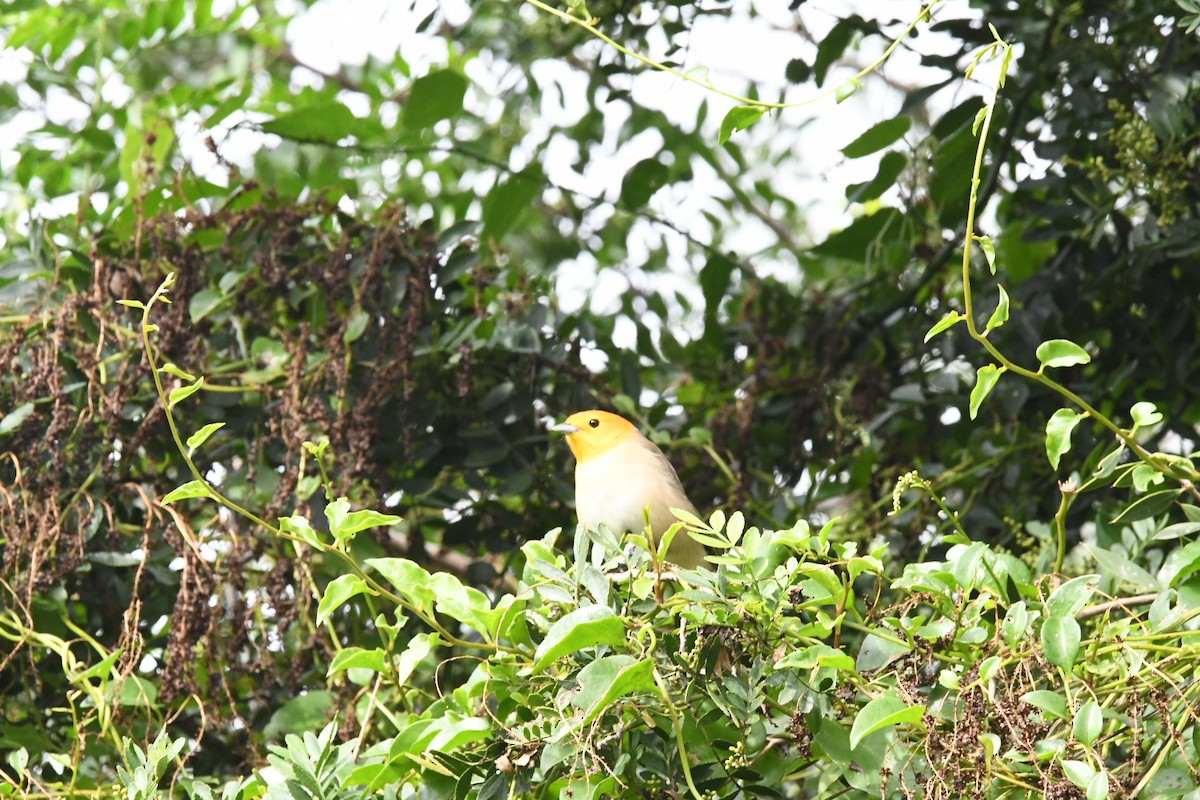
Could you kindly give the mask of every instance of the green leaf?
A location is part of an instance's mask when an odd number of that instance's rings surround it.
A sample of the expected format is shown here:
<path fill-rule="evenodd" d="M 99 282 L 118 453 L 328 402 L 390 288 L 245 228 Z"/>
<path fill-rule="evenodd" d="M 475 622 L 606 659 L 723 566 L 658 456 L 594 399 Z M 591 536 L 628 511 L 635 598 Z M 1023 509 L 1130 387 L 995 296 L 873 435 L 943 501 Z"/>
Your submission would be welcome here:
<path fill-rule="evenodd" d="M 529 210 L 540 196 L 545 184 L 544 176 L 539 167 L 532 166 L 520 172 L 513 174 L 493 186 L 482 201 L 482 219 L 484 224 L 481 234 L 482 239 L 501 240 L 510 231 L 518 220 L 522 212 Z"/>
<path fill-rule="evenodd" d="M 964 315 L 957 311 L 951 311 L 944 316 L 941 320 L 933 325 L 926 334 L 924 338 L 924 342 L 928 342 L 935 336 L 959 323 L 965 319 Z"/>
<path fill-rule="evenodd" d="M 432 577 L 428 571 L 408 559 L 398 558 L 370 558 L 363 563 L 380 573 L 392 586 L 395 590 L 424 612 L 431 612 L 436 598 L 429 586 Z"/>
<path fill-rule="evenodd" d="M 619 646 L 625 643 L 625 622 L 607 606 L 591 605 L 573 611 L 554 623 L 536 650 L 533 670 L 538 673 L 549 664 L 568 654 L 599 645 Z"/>
<path fill-rule="evenodd" d="M 302 516 L 298 515 L 279 519 L 279 527 L 281 531 L 299 538 L 317 549 L 326 547 L 317 531 L 311 527 L 309 520 Z"/>
<path fill-rule="evenodd" d="M 355 129 L 360 123 L 347 106 L 337 100 L 326 100 L 312 105 L 302 106 L 262 123 L 261 127 L 264 132 L 274 134 L 288 140 L 334 144 L 353 133 Z"/>
<path fill-rule="evenodd" d="M 205 383 L 205 379 L 201 377 L 192 384 L 178 387 L 172 390 L 168 396 L 168 408 L 172 409 L 180 402 L 184 400 L 204 387 Z"/>
<path fill-rule="evenodd" d="M 1200 541 L 1193 541 L 1185 545 L 1172 550 L 1159 570 L 1157 576 L 1159 583 L 1176 589 L 1179 584 L 1200 569 Z"/>
<path fill-rule="evenodd" d="M 718 145 L 725 145 L 734 132 L 747 129 L 759 120 L 765 114 L 765 109 L 757 106 L 738 106 L 729 110 L 721 122 L 718 139 Z"/>
<path fill-rule="evenodd" d="M 185 443 L 190 452 L 203 445 L 212 434 L 224 426 L 224 422 L 208 423 L 190 436 Z"/>
<path fill-rule="evenodd" d="M 623 207 L 636 211 L 645 206 L 652 196 L 668 182 L 670 168 L 657 157 L 651 157 L 636 163 L 625 176 L 622 182 L 620 201 Z"/>
<path fill-rule="evenodd" d="M 1026 603 L 1022 600 L 1010 606 L 1006 613 L 1001 626 L 1001 634 L 1008 645 L 1013 646 L 1026 640 L 1029 635 L 1029 628 L 1034 618 L 1027 609 Z"/>
<path fill-rule="evenodd" d="M 504 613 L 502 609 L 494 609 L 488 596 L 476 588 L 464 585 L 456 576 L 443 572 L 431 575 L 429 587 L 436 597 L 436 608 L 438 612 L 446 615 L 472 628 L 483 635 L 489 641 L 494 641 L 497 636 L 497 626 Z"/>
<path fill-rule="evenodd" d="M 822 242 L 809 249 L 809 253 L 816 256 L 826 256 L 851 260 L 865 263 L 868 259 L 868 252 L 889 232 L 894 234 L 898 229 L 903 217 L 897 209 L 890 207 L 884 207 L 870 214 L 866 214 L 857 218 L 848 226 L 842 230 L 832 234 Z"/>
<path fill-rule="evenodd" d="M 998 286 L 999 294 L 999 298 L 998 305 L 989 319 L 985 328 L 984 335 L 1001 326 L 1009 319 L 1009 296 L 1006 290 L 1003 286 Z"/>
<path fill-rule="evenodd" d="M 700 271 L 699 280 L 705 303 L 705 315 L 707 319 L 715 319 L 717 311 L 729 288 L 732 276 L 736 266 L 733 261 L 722 255 L 716 255 L 709 258 L 705 265 Z"/>
<path fill-rule="evenodd" d="M 969 413 L 971 419 L 975 419 L 980 405 L 996 384 L 1006 368 L 990 364 L 978 368 L 976 384 L 971 393 L 969 403 Z"/>
<path fill-rule="evenodd" d="M 1086 545 L 1104 573 L 1115 577 L 1135 587 L 1149 591 L 1161 588 L 1159 582 L 1148 572 L 1120 553 L 1090 545 Z"/>
<path fill-rule="evenodd" d="M 1089 363 L 1091 357 L 1084 348 L 1068 340 L 1057 339 L 1041 342 L 1036 351 L 1036 355 L 1041 365 L 1041 369 L 1064 367 Z"/>
<path fill-rule="evenodd" d="M 1041 710 L 1049 718 L 1070 719 L 1068 704 L 1063 696 L 1051 690 L 1035 690 L 1025 694 L 1019 699 Z"/>
<path fill-rule="evenodd" d="M 450 69 L 445 69 L 431 72 L 413 82 L 403 112 L 402 123 L 405 128 L 415 130 L 429 127 L 442 120 L 457 115 L 462 111 L 464 98 L 469 84 L 467 78 L 458 72 Z"/>
<path fill-rule="evenodd" d="M 18 429 L 23 423 L 33 412 L 35 407 L 33 402 L 27 402 L 22 404 L 10 412 L 0 419 L 0 435 L 4 435 L 12 432 Z"/>
<path fill-rule="evenodd" d="M 186 372 L 173 363 L 168 362 L 162 365 L 159 369 L 160 372 L 169 374 L 189 382 L 193 382 L 197 379 L 195 375 Z"/>
<path fill-rule="evenodd" d="M 367 669 L 376 672 L 384 672 L 386 668 L 386 653 L 380 648 L 367 649 L 356 646 L 350 646 L 343 649 L 334 657 L 327 670 L 327 676 L 343 670 L 354 669 Z"/>
<path fill-rule="evenodd" d="M 368 528 L 389 526 L 401 522 L 403 517 L 382 513 L 367 509 L 353 512 L 338 516 L 336 527 L 330 520 L 330 529 L 336 540 L 340 542 L 348 541 L 355 534 Z"/>
<path fill-rule="evenodd" d="M 316 623 L 319 627 L 337 609 L 352 597 L 366 591 L 366 584 L 359 576 L 352 574 L 343 574 L 328 583 L 323 593 L 317 609 Z"/>
<path fill-rule="evenodd" d="M 370 320 L 370 316 L 362 310 L 358 310 L 351 315 L 344 330 L 342 339 L 345 344 L 350 344 L 358 340 L 364 333 Z"/>
<path fill-rule="evenodd" d="M 794 650 L 774 664 L 774 670 L 789 669 L 800 669 L 809 670 L 821 667 L 829 667 L 843 672 L 852 673 L 856 672 L 854 661 L 851 657 L 839 649 L 823 644 L 816 644 L 800 650 Z"/>
<path fill-rule="evenodd" d="M 856 78 L 852 78 L 839 86 L 835 93 L 835 102 L 839 104 L 852 97 L 862 88 L 862 81 Z"/>
<path fill-rule="evenodd" d="M 1100 579 L 1099 575 L 1089 574 L 1076 577 L 1062 584 L 1050 594 L 1045 603 L 1046 616 L 1066 616 L 1075 617 L 1087 604 L 1091 598 Z"/>
<path fill-rule="evenodd" d="M 1130 414 L 1134 422 L 1137 427 L 1149 427 L 1157 424 L 1163 420 L 1163 414 L 1157 410 L 1155 403 L 1143 401 L 1134 404 L 1130 410 Z"/>
<path fill-rule="evenodd" d="M 904 136 L 911 127 L 911 118 L 904 116 L 899 116 L 875 124 L 849 144 L 841 150 L 844 156 L 852 159 L 859 158 L 881 150 Z"/>
<path fill-rule="evenodd" d="M 877 199 L 889 189 L 894 186 L 908 164 L 908 159 L 905 154 L 891 150 L 881 158 L 875 177 L 870 182 L 849 184 L 844 192 L 848 201 L 862 203 Z"/>
<path fill-rule="evenodd" d="M 1086 787 L 1095 776 L 1096 772 L 1094 768 L 1085 762 L 1074 760 L 1063 760 L 1061 763 L 1064 775 L 1074 784 L 1081 789 Z"/>
<path fill-rule="evenodd" d="M 1129 523 L 1148 518 L 1163 512 L 1171 506 L 1183 491 L 1182 487 L 1175 487 L 1149 492 L 1127 506 L 1112 520 L 1112 524 L 1120 524 Z"/>
<path fill-rule="evenodd" d="M 1089 700 L 1081 706 L 1075 717 L 1073 731 L 1075 739 L 1087 746 L 1091 746 L 1099 737 L 1103 726 L 1103 712 L 1097 701 Z"/>
<path fill-rule="evenodd" d="M 578 673 L 579 690 L 572 699 L 571 703 L 587 713 L 569 729 L 565 727 L 559 730 L 565 736 L 572 729 L 587 725 L 611 706 L 616 699 L 638 691 L 652 691 L 655 687 L 653 675 L 654 663 L 653 659 L 636 659 L 629 655 L 619 654 L 595 659 Z"/>
<path fill-rule="evenodd" d="M 925 712 L 925 706 L 921 705 L 909 706 L 892 690 L 867 703 L 856 716 L 852 726 L 849 739 L 850 747 L 855 749 L 866 736 L 882 729 L 905 723 L 920 724 Z"/>
<path fill-rule="evenodd" d="M 330 691 L 320 690 L 305 693 L 295 697 L 285 703 L 273 714 L 263 730 L 263 737 L 269 740 L 277 739 L 288 733 L 297 734 L 317 730 L 327 719 L 335 700 L 334 696 Z"/>
<path fill-rule="evenodd" d="M 1077 659 L 1081 640 L 1081 629 L 1074 617 L 1051 616 L 1044 621 L 1041 632 L 1041 643 L 1049 662 L 1064 669 L 1070 669 Z"/>
<path fill-rule="evenodd" d="M 812 69 L 817 87 L 822 86 L 829 69 L 842 55 L 849 44 L 857 27 L 856 22 L 850 18 L 839 20 L 834 26 L 820 41 Z"/>
<path fill-rule="evenodd" d="M 405 649 L 396 660 L 396 684 L 400 686 L 405 685 L 418 665 L 424 660 L 433 647 L 441 643 L 441 638 L 435 633 L 420 633 L 410 639 Z"/>
<path fill-rule="evenodd" d="M 173 490 L 164 497 L 161 502 L 164 504 L 169 504 L 178 500 L 199 497 L 213 497 L 211 487 L 206 482 L 199 480 L 193 480 Z"/>
<path fill-rule="evenodd" d="M 189 313 L 192 323 L 198 323 L 207 317 L 227 299 L 226 295 L 218 290 L 212 288 L 199 290 L 189 301 Z"/>
<path fill-rule="evenodd" d="M 1074 429 L 1085 416 L 1070 409 L 1059 408 L 1048 421 L 1046 427 L 1045 447 L 1048 458 L 1053 468 L 1057 470 L 1062 456 L 1071 449 L 1071 436 Z"/>

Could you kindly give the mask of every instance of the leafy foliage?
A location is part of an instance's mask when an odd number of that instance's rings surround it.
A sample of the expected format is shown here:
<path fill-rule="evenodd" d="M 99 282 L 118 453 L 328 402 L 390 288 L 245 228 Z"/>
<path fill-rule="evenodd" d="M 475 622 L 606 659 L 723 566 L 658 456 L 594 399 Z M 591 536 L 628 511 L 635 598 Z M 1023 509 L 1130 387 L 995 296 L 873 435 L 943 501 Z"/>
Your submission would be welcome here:
<path fill-rule="evenodd" d="M 409 63 L 410 50 L 325 71 L 305 64 L 289 44 L 290 6 L 79 1 L 15 6 L 0 16 L 1 36 L 24 70 L 20 91 L 0 89 L 0 116 L 26 126 L 0 209 L 7 261 L 0 266 L 0 616 L 4 792 L 187 797 L 540 796 L 1194 796 L 1196 753 L 1197 432 L 1197 223 L 1194 18 L 1133 2 L 1035 6 L 980 2 L 981 20 L 950 18 L 936 2 L 913 20 L 838 18 L 820 33 L 798 3 L 796 51 L 779 86 L 725 84 L 686 62 L 697 25 L 731 5 L 523 4 L 477 3 L 463 20 L 442 8 L 418 25 L 445 54 Z M 661 576 L 612 535 L 541 535 L 570 519 L 565 453 L 546 442 L 541 417 L 606 404 L 663 429 L 697 506 L 719 511 L 685 525 L 713 549 L 714 570 Z M 843 103 L 873 89 L 873 69 L 919 28 L 949 46 L 920 56 L 896 113 L 854 134 L 818 117 L 848 163 L 871 158 L 875 176 L 846 188 L 846 224 L 811 241 L 792 111 L 822 93 Z M 710 94 L 692 115 L 638 103 L 638 80 L 660 71 Z"/>

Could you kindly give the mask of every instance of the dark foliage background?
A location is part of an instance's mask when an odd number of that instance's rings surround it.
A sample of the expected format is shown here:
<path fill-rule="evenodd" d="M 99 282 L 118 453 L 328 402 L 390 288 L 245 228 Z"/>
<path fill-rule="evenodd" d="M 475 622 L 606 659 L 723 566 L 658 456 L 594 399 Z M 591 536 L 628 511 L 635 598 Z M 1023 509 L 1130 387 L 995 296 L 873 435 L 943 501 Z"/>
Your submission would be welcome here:
<path fill-rule="evenodd" d="M 1058 472 L 1044 458 L 1045 423 L 1062 399 L 1007 375 L 972 423 L 965 414 L 981 352 L 960 327 L 926 344 L 924 333 L 962 298 L 960 260 L 980 100 L 961 74 L 969 56 L 998 34 L 1024 49 L 1006 85 L 978 193 L 1014 316 L 993 341 L 1028 366 L 1040 341 L 1069 337 L 1094 355 L 1064 381 L 1115 420 L 1145 399 L 1166 415 L 1152 447 L 1193 450 L 1200 421 L 1200 171 L 1196 117 L 1200 50 L 1179 9 L 1131 1 L 1100 4 L 973 2 L 979 18 L 931 22 L 952 53 L 921 56 L 922 77 L 885 73 L 903 99 L 904 134 L 888 141 L 874 180 L 847 190 L 857 214 L 844 229 L 811 243 L 805 199 L 771 176 L 804 173 L 804 156 L 773 116 L 718 147 L 715 97 L 691 125 L 632 101 L 629 76 L 648 69 L 532 6 L 479 2 L 461 23 L 435 10 L 423 27 L 451 44 L 448 62 L 432 68 L 397 55 L 325 73 L 301 65 L 284 37 L 288 13 L 261 2 L 220 19 L 202 4 L 82 1 L 16 4 L 0 14 L 0 35 L 25 66 L 19 85 L 0 87 L 0 120 L 46 110 L 64 96 L 82 108 L 70 123 L 46 117 L 17 144 L 20 160 L 3 175 L 4 262 L 0 268 L 0 522 L 6 651 L 0 651 L 0 744 L 88 759 L 76 785 L 99 786 L 117 758 L 108 725 L 74 700 L 68 660 L 111 650 L 141 696 L 118 701 L 116 726 L 148 736 L 163 725 L 207 738 L 198 773 L 233 774 L 258 761 L 264 740 L 305 726 L 278 713 L 300 691 L 324 686 L 332 636 L 347 644 L 374 636 L 365 613 L 314 626 L 311 606 L 338 568 L 201 501 L 164 508 L 155 500 L 190 478 L 170 437 L 144 361 L 136 314 L 115 301 L 147 298 L 169 271 L 179 278 L 168 310 L 153 318 L 164 357 L 210 385 L 178 408 L 189 429 L 226 423 L 197 457 L 231 498 L 268 519 L 301 511 L 321 520 L 322 497 L 304 441 L 329 439 L 331 482 L 357 506 L 389 507 L 405 524 L 355 541 L 356 556 L 402 555 L 490 586 L 514 563 L 516 545 L 571 522 L 569 455 L 545 435 L 544 419 L 594 404 L 613 406 L 671 434 L 669 450 L 698 508 L 740 509 L 764 528 L 839 514 L 841 538 L 888 541 L 898 561 L 924 558 L 949 526 L 934 504 L 916 499 L 890 517 L 895 480 L 916 468 L 947 497 L 972 535 L 1045 567 L 1060 480 L 1095 466 L 1112 438 L 1086 421 Z M 797 16 L 793 65 L 749 92 L 810 95 L 877 51 L 910 21 L 847 15 L 819 36 Z M 600 30 L 634 52 L 654 51 L 662 34 L 682 59 L 698 17 L 734 15 L 732 4 L 670 2 L 650 13 L 621 3 L 589 6 Z M 625 115 L 616 143 L 656 130 L 661 152 L 628 168 L 617 193 L 593 198 L 548 180 L 552 143 L 571 141 L 574 174 L 612 168 L 608 113 Z M 586 259 L 628 280 L 614 307 L 562 307 L 559 287 Z M 1111 520 L 1127 498 L 1121 492 L 1084 495 L 1071 512 L 1071 542 L 1086 528 L 1099 547 L 1131 546 Z M 564 90 L 535 70 L 551 60 L 586 79 L 586 110 L 573 119 L 543 116 L 543 105 Z M 703 219 L 673 216 L 671 198 L 704 191 Z M 238 163 L 236 137 L 250 130 L 279 137 Z M 1158 564 L 1176 542 L 1148 537 L 1129 555 Z M 737 233 L 750 226 L 771 236 L 766 247 L 743 253 Z M 996 283 L 977 278 L 981 320 L 995 307 Z M 180 141 L 198 126 L 209 138 L 209 155 Z M 38 203 L 73 198 L 72 213 L 53 217 Z M 28 630 L 60 638 L 65 650 L 34 646 Z M 130 93 L 117 101 L 103 87 L 115 74 Z M 585 366 L 590 350 L 608 355 L 602 371 Z M 206 157 L 226 178 L 199 177 Z"/>

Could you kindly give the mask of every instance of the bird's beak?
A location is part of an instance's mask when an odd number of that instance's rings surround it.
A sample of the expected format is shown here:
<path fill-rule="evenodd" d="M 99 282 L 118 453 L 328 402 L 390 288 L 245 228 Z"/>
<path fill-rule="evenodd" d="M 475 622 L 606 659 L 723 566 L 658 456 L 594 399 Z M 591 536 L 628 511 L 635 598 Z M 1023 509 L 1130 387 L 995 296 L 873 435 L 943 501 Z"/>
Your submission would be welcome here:
<path fill-rule="evenodd" d="M 567 434 L 577 433 L 580 429 L 574 425 L 565 422 L 560 424 L 549 426 L 548 430 L 558 433 Z"/>

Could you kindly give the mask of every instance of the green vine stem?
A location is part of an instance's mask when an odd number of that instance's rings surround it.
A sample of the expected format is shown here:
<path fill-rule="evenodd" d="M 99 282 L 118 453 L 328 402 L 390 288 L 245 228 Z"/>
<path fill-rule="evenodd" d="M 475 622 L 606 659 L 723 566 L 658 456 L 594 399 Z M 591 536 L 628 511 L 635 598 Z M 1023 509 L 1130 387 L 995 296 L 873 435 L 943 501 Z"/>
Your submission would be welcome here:
<path fill-rule="evenodd" d="M 779 110 L 812 104 L 833 95 L 840 95 L 846 85 L 860 85 L 862 79 L 880 67 L 920 23 L 932 20 L 932 11 L 942 0 L 936 0 L 922 6 L 918 15 L 878 58 L 846 81 L 804 100 L 789 103 L 781 102 L 769 102 L 743 96 L 717 87 L 709 81 L 679 70 L 628 48 L 602 32 L 597 26 L 599 18 L 577 16 L 569 11 L 557 8 L 539 0 L 524 0 L 527 4 L 580 28 L 626 56 L 640 62 L 653 69 L 673 76 L 684 82 L 695 84 L 709 91 L 743 105 L 769 110 Z M 572 5 L 583 10 L 583 2 Z"/>
<path fill-rule="evenodd" d="M 1001 368 L 1041 384 L 1067 400 L 1110 431 L 1145 463 L 1166 477 L 1191 482 L 1200 480 L 1200 473 L 1193 469 L 1188 473 L 1180 473 L 1170 464 L 1156 457 L 1141 446 L 1131 432 L 1124 429 L 1065 386 L 1046 375 L 1043 368 L 1036 371 L 1021 366 L 1004 355 L 987 337 L 988 330 L 980 331 L 974 312 L 974 302 L 970 268 L 973 242 L 982 241 L 975 231 L 979 185 L 989 132 L 1000 92 L 1004 85 L 1012 57 L 1012 47 L 992 28 L 995 41 L 977 55 L 967 74 L 986 58 L 1000 52 L 1001 62 L 997 77 L 992 86 L 991 96 L 981 111 L 981 119 L 977 118 L 978 142 L 972 175 L 961 270 L 964 296 L 964 317 L 970 337 L 980 344 Z"/>

